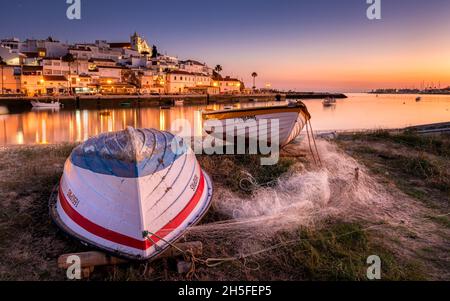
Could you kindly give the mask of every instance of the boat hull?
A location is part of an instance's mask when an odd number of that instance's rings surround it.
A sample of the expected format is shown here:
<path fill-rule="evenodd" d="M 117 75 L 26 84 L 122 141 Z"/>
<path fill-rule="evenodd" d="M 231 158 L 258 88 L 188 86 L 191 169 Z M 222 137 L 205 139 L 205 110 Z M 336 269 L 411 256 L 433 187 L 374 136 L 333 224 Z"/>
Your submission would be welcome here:
<path fill-rule="evenodd" d="M 32 106 L 35 108 L 60 108 L 60 104 L 59 102 L 55 103 L 45 103 L 33 101 L 31 101 Z"/>
<path fill-rule="evenodd" d="M 296 105 L 294 106 L 282 106 L 262 108 L 254 108 L 207 113 L 203 114 L 205 131 L 212 136 L 229 141 L 234 137 L 236 138 L 241 137 L 247 140 L 256 139 L 256 140 L 267 139 L 268 143 L 272 143 L 272 137 L 277 137 L 278 144 L 282 147 L 292 142 L 301 132 L 310 118 L 308 111 L 304 105 Z M 274 120 L 278 121 L 278 132 L 272 133 L 272 125 Z"/>
<path fill-rule="evenodd" d="M 51 207 L 52 217 L 61 229 L 85 243 L 122 257 L 134 260 L 146 260 L 155 258 L 185 233 L 189 227 L 198 222 L 207 211 L 211 203 L 212 193 L 212 185 L 208 176 L 200 167 L 192 151 L 179 154 L 171 153 L 167 144 L 163 147 L 159 145 L 171 139 L 170 134 L 156 131 L 147 134 L 144 140 L 154 139 L 152 156 L 146 156 L 137 164 L 125 158 L 111 160 L 111 157 L 92 160 L 84 155 L 77 157 L 76 150 L 66 162 L 64 170 L 54 202 Z M 123 144 L 123 136 L 117 139 L 117 144 Z M 104 145 L 111 145 L 112 141 L 107 141 Z M 90 148 L 89 144 L 83 148 Z M 157 158 L 151 159 L 154 154 Z M 98 153 L 98 149 L 93 153 Z"/>

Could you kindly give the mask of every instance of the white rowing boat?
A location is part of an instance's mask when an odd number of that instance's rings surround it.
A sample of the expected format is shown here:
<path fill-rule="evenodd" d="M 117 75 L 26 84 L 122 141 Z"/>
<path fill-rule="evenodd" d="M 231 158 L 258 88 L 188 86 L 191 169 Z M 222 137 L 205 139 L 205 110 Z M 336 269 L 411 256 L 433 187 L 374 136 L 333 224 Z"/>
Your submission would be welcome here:
<path fill-rule="evenodd" d="M 307 122 L 311 117 L 304 103 L 302 102 L 292 102 L 287 105 L 266 107 L 256 107 L 216 111 L 206 111 L 201 113 L 204 121 L 204 127 L 207 133 L 220 138 L 224 138 L 231 135 L 235 137 L 240 136 L 244 136 L 248 139 L 252 135 L 258 139 L 263 135 L 268 138 L 272 136 L 271 125 L 273 120 L 278 120 L 279 132 L 274 134 L 278 135 L 278 140 L 281 147 L 285 146 L 294 140 L 301 132 Z M 221 129 L 218 129 L 217 124 L 221 124 Z M 263 130 L 262 126 L 268 126 Z M 261 122 L 262 121 L 267 121 L 267 123 Z"/>
<path fill-rule="evenodd" d="M 44 102 L 36 101 L 31 101 L 32 106 L 35 108 L 60 108 L 61 104 L 59 101 Z"/>
<path fill-rule="evenodd" d="M 160 254 L 185 233 L 189 227 L 199 221 L 209 208 L 212 196 L 212 185 L 208 175 L 200 168 L 193 151 L 172 134 L 152 129 L 128 129 L 114 133 L 106 133 L 90 139 L 81 145 L 75 148 L 66 162 L 55 203 L 50 204 L 53 219 L 65 232 L 88 244 L 114 254 L 131 259 L 142 260 L 153 258 Z"/>
<path fill-rule="evenodd" d="M 322 103 L 323 103 L 323 106 L 328 107 L 336 105 L 336 99 L 331 97 L 328 97 L 324 99 Z"/>

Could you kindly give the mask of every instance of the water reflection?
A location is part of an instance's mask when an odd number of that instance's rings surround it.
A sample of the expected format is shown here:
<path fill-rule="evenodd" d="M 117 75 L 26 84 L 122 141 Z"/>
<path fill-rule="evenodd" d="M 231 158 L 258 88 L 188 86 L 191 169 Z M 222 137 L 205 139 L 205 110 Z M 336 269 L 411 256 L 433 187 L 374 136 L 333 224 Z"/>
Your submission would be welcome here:
<path fill-rule="evenodd" d="M 212 104 L 208 106 L 175 106 L 169 110 L 157 108 L 125 108 L 104 110 L 83 110 L 69 111 L 63 110 L 35 110 L 15 115 L 0 114 L 0 144 L 40 144 L 70 142 L 80 142 L 100 133 L 120 130 L 130 126 L 138 128 L 147 127 L 156 128 L 162 130 L 170 130 L 172 122 L 178 119 L 186 119 L 192 124 L 202 125 L 201 109 L 219 110 L 224 106 L 219 104 Z M 411 125 L 450 121 L 450 96 L 422 96 L 422 101 L 416 102 L 416 95 L 386 95 L 350 94 L 347 100 L 338 100 L 334 107 L 323 107 L 321 100 L 305 100 L 312 117 L 312 122 L 315 130 L 343 130 L 404 127 Z M 276 102 L 256 102 L 258 103 L 234 104 L 235 107 L 260 106 L 268 106 L 280 104 Z M 201 135 L 201 127 L 195 127 L 195 135 Z"/>

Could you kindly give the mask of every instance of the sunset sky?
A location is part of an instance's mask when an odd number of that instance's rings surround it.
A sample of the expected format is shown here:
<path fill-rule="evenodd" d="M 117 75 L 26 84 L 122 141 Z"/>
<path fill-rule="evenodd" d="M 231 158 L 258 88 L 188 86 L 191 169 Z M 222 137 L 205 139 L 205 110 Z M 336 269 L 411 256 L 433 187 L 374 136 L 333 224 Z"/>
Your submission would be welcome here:
<path fill-rule="evenodd" d="M 66 17 L 66 0 L 4 0 L 1 5 L 0 16 L 0 37 L 45 38 L 50 35 L 62 41 L 77 42 L 89 42 L 99 39 L 111 41 L 127 41 L 134 31 L 140 33 L 152 44 L 156 44 L 160 52 L 184 58 L 196 59 L 211 65 L 221 64 L 224 69 L 223 73 L 241 78 L 250 86 L 252 71 L 259 73 L 257 81 L 260 87 L 269 81 L 275 88 L 286 89 L 353 92 L 378 88 L 401 87 L 420 87 L 421 82 L 450 85 L 450 0 L 382 0 L 382 20 L 372 22 L 366 18 L 367 0 L 230 0 L 226 1 L 182 0 L 163 1 L 111 0 L 82 0 L 82 20 L 70 22 Z"/>

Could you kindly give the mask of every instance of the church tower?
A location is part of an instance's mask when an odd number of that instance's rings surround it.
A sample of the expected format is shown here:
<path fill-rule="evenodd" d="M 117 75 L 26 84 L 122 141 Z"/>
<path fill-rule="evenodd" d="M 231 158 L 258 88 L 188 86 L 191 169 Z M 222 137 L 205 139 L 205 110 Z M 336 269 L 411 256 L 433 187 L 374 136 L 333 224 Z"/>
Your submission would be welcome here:
<path fill-rule="evenodd" d="M 151 52 L 151 50 L 147 42 L 141 36 L 140 37 L 136 31 L 130 38 L 131 46 L 132 49 L 137 51 L 142 54 L 145 53 L 150 54 Z"/>

